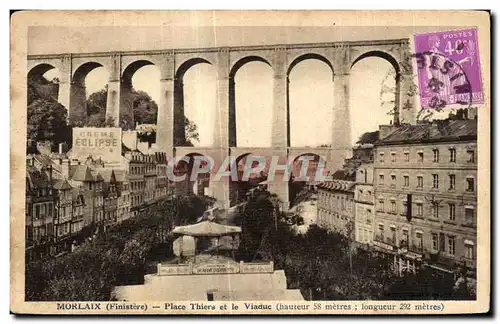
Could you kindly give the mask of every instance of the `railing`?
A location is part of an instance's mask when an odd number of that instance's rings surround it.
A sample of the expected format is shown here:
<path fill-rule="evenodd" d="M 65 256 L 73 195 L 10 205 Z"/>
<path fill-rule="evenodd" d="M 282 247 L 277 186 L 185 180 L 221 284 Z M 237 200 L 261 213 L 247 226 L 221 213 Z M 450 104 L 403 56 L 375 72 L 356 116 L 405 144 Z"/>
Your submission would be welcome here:
<path fill-rule="evenodd" d="M 162 264 L 160 262 L 157 266 L 157 276 L 163 276 L 189 275 L 194 274 L 222 274 L 251 273 L 270 273 L 274 272 L 274 265 L 273 261 L 267 262 L 254 262 L 246 263 L 242 261 L 239 263 L 234 262 L 226 263 L 210 263 L 202 264 L 204 263 L 170 264 Z"/>

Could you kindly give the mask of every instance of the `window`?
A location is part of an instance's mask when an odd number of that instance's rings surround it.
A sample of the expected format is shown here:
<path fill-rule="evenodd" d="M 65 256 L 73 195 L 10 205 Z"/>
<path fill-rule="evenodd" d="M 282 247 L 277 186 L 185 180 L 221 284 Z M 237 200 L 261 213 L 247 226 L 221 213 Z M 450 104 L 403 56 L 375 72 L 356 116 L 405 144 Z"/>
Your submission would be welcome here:
<path fill-rule="evenodd" d="M 433 188 L 439 188 L 439 178 L 438 174 L 433 174 Z"/>
<path fill-rule="evenodd" d="M 421 152 L 416 153 L 418 154 L 418 158 L 419 162 L 423 163 L 424 161 L 424 154 L 425 153 Z"/>
<path fill-rule="evenodd" d="M 454 221 L 455 221 L 456 213 L 456 208 L 455 204 L 451 203 L 448 204 L 449 208 L 449 220 Z"/>
<path fill-rule="evenodd" d="M 35 208 L 35 217 L 36 219 L 40 218 L 40 205 L 36 205 Z"/>
<path fill-rule="evenodd" d="M 391 211 L 394 213 L 396 213 L 397 209 L 396 203 L 395 201 L 391 201 Z"/>
<path fill-rule="evenodd" d="M 474 244 L 472 241 L 466 240 L 464 241 L 465 251 L 464 249 L 465 258 L 470 259 L 474 259 Z"/>
<path fill-rule="evenodd" d="M 395 226 L 391 226 L 391 233 L 392 239 L 391 237 L 392 244 L 395 244 L 396 242 L 396 228 Z"/>
<path fill-rule="evenodd" d="M 469 163 L 474 163 L 475 161 L 475 151 L 473 150 L 467 150 L 468 160 Z"/>
<path fill-rule="evenodd" d="M 439 150 L 437 149 L 433 149 L 433 162 L 439 162 Z"/>
<path fill-rule="evenodd" d="M 416 232 L 416 244 L 418 249 L 421 250 L 422 250 L 423 246 L 423 237 L 421 232 Z"/>
<path fill-rule="evenodd" d="M 410 160 L 410 156 L 409 152 L 405 152 L 404 154 L 405 158 L 405 162 L 409 162 Z"/>
<path fill-rule="evenodd" d="M 438 235 L 433 233 L 432 236 L 432 248 L 434 251 L 438 251 Z"/>
<path fill-rule="evenodd" d="M 396 154 L 397 153 L 393 152 L 391 154 L 391 162 L 396 162 Z"/>
<path fill-rule="evenodd" d="M 394 186 L 396 185 L 396 175 L 391 175 L 391 185 Z"/>
<path fill-rule="evenodd" d="M 416 212 L 417 216 L 422 216 L 423 212 L 423 207 L 422 203 L 417 203 L 416 206 L 417 207 Z"/>
<path fill-rule="evenodd" d="M 402 215 L 407 215 L 407 201 L 403 201 L 402 204 Z"/>
<path fill-rule="evenodd" d="M 380 211 L 384 211 L 384 201 L 385 200 L 381 199 L 379 201 L 379 209 Z"/>
<path fill-rule="evenodd" d="M 382 224 L 378 224 L 378 231 L 379 229 L 380 233 L 383 233 L 384 229 L 384 225 Z"/>
<path fill-rule="evenodd" d="M 432 214 L 434 218 L 439 218 L 439 207 L 437 203 L 433 203 L 432 208 Z"/>
<path fill-rule="evenodd" d="M 455 255 L 455 238 L 451 236 L 449 236 L 448 239 L 448 254 L 453 255 Z"/>
<path fill-rule="evenodd" d="M 384 176 L 385 175 L 381 174 L 379 176 L 379 183 L 380 185 L 384 185 Z"/>
<path fill-rule="evenodd" d="M 402 231 L 402 235 L 401 244 L 399 244 L 403 247 L 408 247 L 408 229 L 403 229 Z"/>
<path fill-rule="evenodd" d="M 466 191 L 470 192 L 474 192 L 474 178 L 469 177 L 469 178 L 466 179 L 467 183 Z"/>
<path fill-rule="evenodd" d="M 474 222 L 474 209 L 469 206 L 466 206 L 465 211 L 465 225 L 472 226 L 473 226 Z"/>
<path fill-rule="evenodd" d="M 455 148 L 451 148 L 449 149 L 450 155 L 450 162 L 456 162 L 456 150 Z"/>
<path fill-rule="evenodd" d="M 382 151 L 379 155 L 379 162 L 383 163 L 384 161 L 384 154 Z"/>
<path fill-rule="evenodd" d="M 404 187 L 409 187 L 409 176 L 404 176 Z"/>
<path fill-rule="evenodd" d="M 417 176 L 417 188 L 423 188 L 423 176 Z"/>
<path fill-rule="evenodd" d="M 449 190 L 454 190 L 455 188 L 455 176 L 454 174 L 450 174 L 449 177 Z"/>

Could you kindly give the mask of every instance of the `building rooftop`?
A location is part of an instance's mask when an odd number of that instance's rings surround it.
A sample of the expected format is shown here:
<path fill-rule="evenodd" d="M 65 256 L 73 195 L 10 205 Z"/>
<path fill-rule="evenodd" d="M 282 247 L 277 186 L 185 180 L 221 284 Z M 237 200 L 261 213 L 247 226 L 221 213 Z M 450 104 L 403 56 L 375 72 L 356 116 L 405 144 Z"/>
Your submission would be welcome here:
<path fill-rule="evenodd" d="M 99 168 L 98 171 L 99 173 L 102 177 L 105 182 L 114 182 L 116 181 L 116 177 L 114 169 L 104 167 L 106 168 Z"/>
<path fill-rule="evenodd" d="M 97 182 L 102 181 L 104 181 L 104 179 L 99 171 L 94 169 L 95 170 L 90 170 L 91 173 L 93 178 L 93 181 Z"/>
<path fill-rule="evenodd" d="M 52 161 L 48 155 L 42 154 L 35 154 L 34 157 L 35 160 L 41 164 L 41 165 L 46 166 L 52 165 Z"/>
<path fill-rule="evenodd" d="M 86 182 L 93 181 L 94 179 L 90 169 L 87 165 L 75 165 L 77 166 L 72 166 L 71 171 L 71 179 L 75 181 L 79 181 Z"/>
<path fill-rule="evenodd" d="M 328 181 L 323 183 L 318 186 L 318 188 L 323 189 L 335 191 L 355 192 L 354 191 L 355 183 L 354 181 L 340 180 L 331 180 L 333 181 Z"/>
<path fill-rule="evenodd" d="M 50 180 L 48 176 L 45 172 L 37 170 L 36 168 L 31 166 L 27 166 L 26 173 L 26 178 L 30 188 L 49 188 L 51 185 Z"/>
<path fill-rule="evenodd" d="M 62 180 L 58 180 L 54 183 L 53 188 L 57 190 L 68 190 L 73 188 L 67 180 L 68 179 L 60 179 Z"/>
<path fill-rule="evenodd" d="M 334 180 L 338 180 L 355 181 L 355 170 L 346 169 L 342 169 L 334 172 L 331 176 L 332 179 Z"/>
<path fill-rule="evenodd" d="M 377 145 L 391 144 L 408 143 L 433 142 L 446 141 L 451 141 L 470 140 L 477 139 L 477 120 L 437 120 L 430 123 L 425 123 L 413 125 L 408 124 L 404 124 L 396 128 L 385 137 L 377 142 Z"/>
<path fill-rule="evenodd" d="M 116 170 L 115 168 L 114 172 L 115 178 L 117 182 L 119 182 L 128 183 L 128 179 L 127 179 L 125 170 Z"/>

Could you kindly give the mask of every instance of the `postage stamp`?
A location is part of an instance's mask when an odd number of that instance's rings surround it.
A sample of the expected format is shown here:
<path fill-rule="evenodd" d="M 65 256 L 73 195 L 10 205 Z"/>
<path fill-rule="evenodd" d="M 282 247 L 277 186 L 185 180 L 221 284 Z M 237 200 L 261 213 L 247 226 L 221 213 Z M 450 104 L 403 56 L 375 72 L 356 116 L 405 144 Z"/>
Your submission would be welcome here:
<path fill-rule="evenodd" d="M 484 99 L 482 87 L 481 73 L 478 50 L 477 30 L 474 28 L 461 30 L 415 34 L 415 48 L 418 70 L 418 82 L 422 108 L 442 108 L 448 106 L 459 106 L 463 105 L 470 106 L 474 104 L 484 104 Z"/>

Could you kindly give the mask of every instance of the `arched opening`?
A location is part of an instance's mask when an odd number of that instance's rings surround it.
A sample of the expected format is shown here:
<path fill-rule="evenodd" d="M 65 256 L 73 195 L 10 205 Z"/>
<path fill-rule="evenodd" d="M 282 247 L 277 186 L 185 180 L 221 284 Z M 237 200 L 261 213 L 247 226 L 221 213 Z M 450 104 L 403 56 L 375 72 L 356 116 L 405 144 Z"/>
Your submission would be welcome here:
<path fill-rule="evenodd" d="M 251 162 L 246 160 L 253 155 L 251 153 L 247 153 L 239 156 L 235 159 L 234 165 L 231 165 L 231 168 L 236 167 L 237 171 L 238 179 L 237 181 L 230 181 L 230 207 L 247 201 L 248 196 L 253 189 L 259 186 L 262 182 L 267 180 L 267 175 L 265 170 L 257 174 L 248 174 L 248 180 L 244 175 L 245 169 L 257 167 L 258 163 L 257 161 L 252 161 L 251 166 L 246 164 Z"/>
<path fill-rule="evenodd" d="M 330 62 L 323 56 L 316 54 L 306 54 L 295 59 L 290 65 L 288 71 L 288 85 L 287 89 L 288 111 L 288 145 L 294 147 L 315 147 L 331 145 L 333 113 L 333 68 Z"/>
<path fill-rule="evenodd" d="M 174 84 L 174 146 L 211 146 L 213 139 L 213 123 L 215 111 L 215 105 L 216 101 L 215 96 L 215 72 L 211 63 L 203 58 L 194 58 L 182 63 L 176 72 Z M 200 131 L 208 137 L 200 139 Z"/>
<path fill-rule="evenodd" d="M 309 209 L 313 205 L 309 202 L 315 199 L 317 181 L 316 176 L 321 157 L 319 155 L 312 153 L 305 153 L 296 157 L 293 161 L 291 167 L 291 175 L 289 183 L 289 197 L 290 207 L 302 205 L 304 209 L 304 205 L 312 205 L 306 207 Z"/>
<path fill-rule="evenodd" d="M 229 147 L 271 147 L 272 122 L 273 94 L 273 71 L 270 63 L 263 58 L 256 56 L 249 56 L 238 60 L 231 69 L 229 77 Z"/>
<path fill-rule="evenodd" d="M 187 143 L 195 147 L 211 147 L 214 142 L 214 127 L 215 117 L 217 109 L 216 104 L 216 72 L 214 67 L 209 64 L 199 64 L 188 69 L 183 77 L 184 83 L 184 93 L 189 94 L 184 97 L 185 134 Z"/>
<path fill-rule="evenodd" d="M 59 81 L 60 75 L 58 69 L 51 65 L 46 63 L 42 63 L 35 66 L 28 72 L 27 85 L 28 92 L 27 95 L 28 96 L 27 103 L 29 105 L 34 101 L 38 99 L 53 100 L 58 101 L 59 95 Z"/>
<path fill-rule="evenodd" d="M 71 112 L 72 116 L 70 119 L 73 125 L 84 125 L 94 127 L 103 127 L 105 123 L 107 102 L 107 85 L 109 77 L 109 73 L 100 63 L 94 62 L 87 62 L 78 67 L 75 71 L 73 75 L 71 87 Z"/>
<path fill-rule="evenodd" d="M 174 175 L 178 177 L 185 177 L 182 181 L 175 182 L 176 194 L 194 194 L 199 196 L 203 196 L 209 187 L 210 179 L 210 173 L 198 173 L 194 175 L 193 174 L 195 163 L 201 167 L 205 167 L 208 162 L 208 159 L 204 158 L 204 155 L 199 153 L 190 153 L 179 159 L 174 169 Z"/>
<path fill-rule="evenodd" d="M 399 66 L 393 57 L 386 53 L 377 51 L 373 51 L 364 54 L 358 57 L 353 63 L 350 73 L 350 100 L 349 104 L 351 116 L 363 116 L 368 110 L 370 113 L 370 118 L 353 118 L 351 127 L 352 131 L 351 144 L 355 145 L 363 134 L 378 131 L 378 125 L 386 125 L 399 122 L 400 107 L 398 106 L 399 96 Z M 377 138 L 373 136 L 366 136 L 363 138 Z"/>
<path fill-rule="evenodd" d="M 138 60 L 128 65 L 123 71 L 120 92 L 120 125 L 125 129 L 137 129 L 139 137 L 141 141 L 152 143 L 156 142 L 156 128 L 158 109 L 158 102 L 160 94 L 160 71 L 156 65 L 149 61 L 145 60 Z"/>

